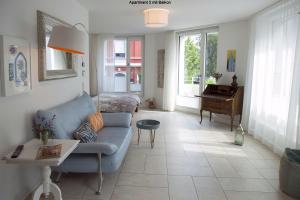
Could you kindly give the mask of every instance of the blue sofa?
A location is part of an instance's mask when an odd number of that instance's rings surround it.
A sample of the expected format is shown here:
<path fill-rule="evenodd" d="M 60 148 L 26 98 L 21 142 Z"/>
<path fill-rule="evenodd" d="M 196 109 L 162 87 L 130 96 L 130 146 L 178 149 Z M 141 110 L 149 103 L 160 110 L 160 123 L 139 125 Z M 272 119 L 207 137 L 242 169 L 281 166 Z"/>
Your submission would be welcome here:
<path fill-rule="evenodd" d="M 121 165 L 129 147 L 133 134 L 133 130 L 131 126 L 131 119 L 132 117 L 130 113 L 102 113 L 104 123 L 104 127 L 97 133 L 97 141 L 93 143 L 79 143 L 78 148 L 73 151 L 72 154 L 59 166 L 52 169 L 55 171 L 61 173 L 65 172 L 90 173 L 98 173 L 98 188 L 97 193 L 100 194 L 103 180 L 102 173 L 109 173 L 117 171 Z M 83 95 L 73 100 L 53 108 L 46 110 L 39 110 L 36 114 L 35 119 L 42 117 L 47 120 L 51 120 L 52 116 L 56 114 L 56 117 L 52 124 L 52 130 L 56 139 L 73 139 L 73 133 L 81 124 L 86 119 L 89 114 L 96 112 L 96 108 L 92 101 L 91 97 L 85 92 Z"/>

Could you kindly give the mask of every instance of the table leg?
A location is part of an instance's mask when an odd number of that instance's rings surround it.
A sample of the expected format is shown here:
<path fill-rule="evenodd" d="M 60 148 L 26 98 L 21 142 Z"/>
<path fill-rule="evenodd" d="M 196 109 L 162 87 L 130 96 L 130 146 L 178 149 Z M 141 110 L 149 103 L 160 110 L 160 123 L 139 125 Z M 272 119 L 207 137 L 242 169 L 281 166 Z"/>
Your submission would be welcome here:
<path fill-rule="evenodd" d="M 202 114 L 203 110 L 200 110 L 200 118 L 201 116 L 200 125 L 202 122 Z"/>
<path fill-rule="evenodd" d="M 212 112 L 210 110 L 210 121 L 211 123 L 212 116 Z"/>
<path fill-rule="evenodd" d="M 150 140 L 151 148 L 153 148 L 152 143 L 152 129 L 150 129 L 150 135 L 149 133 Z"/>
<path fill-rule="evenodd" d="M 234 116 L 231 116 L 231 131 L 233 131 L 233 124 Z"/>
<path fill-rule="evenodd" d="M 139 145 L 141 131 L 138 127 L 138 143 Z"/>
<path fill-rule="evenodd" d="M 47 198 L 51 192 L 55 198 L 55 200 L 62 200 L 61 190 L 59 188 L 56 184 L 52 183 L 50 176 L 51 174 L 51 168 L 48 166 L 43 166 L 42 172 L 43 176 L 43 184 L 38 187 L 33 196 L 33 200 L 39 200 L 42 193 L 43 195 L 43 192 L 46 198 Z"/>

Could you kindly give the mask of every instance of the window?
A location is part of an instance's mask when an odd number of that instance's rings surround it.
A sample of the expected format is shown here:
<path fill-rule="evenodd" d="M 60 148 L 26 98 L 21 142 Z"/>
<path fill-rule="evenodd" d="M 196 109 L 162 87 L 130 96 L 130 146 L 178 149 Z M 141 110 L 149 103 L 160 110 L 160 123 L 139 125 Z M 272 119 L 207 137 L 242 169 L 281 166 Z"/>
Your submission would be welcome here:
<path fill-rule="evenodd" d="M 143 74 L 143 57 L 144 41 L 143 37 L 130 37 L 126 38 L 121 38 L 106 40 L 104 43 L 104 64 L 103 87 L 103 92 L 135 92 L 140 93 L 142 92 Z"/>
<path fill-rule="evenodd" d="M 200 31 L 186 32 L 179 34 L 179 77 L 179 85 L 178 95 L 185 97 L 193 97 L 200 94 L 206 86 L 208 84 L 214 84 L 217 82 L 213 76 L 216 70 L 217 58 L 217 54 L 218 32 L 217 30 L 198 30 Z"/>

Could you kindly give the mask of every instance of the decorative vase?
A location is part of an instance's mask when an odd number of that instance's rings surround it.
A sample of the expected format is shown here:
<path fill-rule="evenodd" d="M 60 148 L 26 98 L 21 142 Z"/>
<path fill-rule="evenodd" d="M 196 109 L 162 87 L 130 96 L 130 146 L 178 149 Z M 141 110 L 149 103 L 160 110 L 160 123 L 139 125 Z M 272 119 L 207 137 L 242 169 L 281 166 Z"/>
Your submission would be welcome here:
<path fill-rule="evenodd" d="M 43 145 L 47 145 L 48 144 L 49 132 L 50 131 L 44 131 L 40 132 L 40 138 Z"/>
<path fill-rule="evenodd" d="M 237 129 L 236 128 L 235 134 L 235 138 L 234 143 L 235 145 L 239 145 L 242 146 L 244 142 L 244 135 L 245 133 L 241 125 L 241 123 Z"/>

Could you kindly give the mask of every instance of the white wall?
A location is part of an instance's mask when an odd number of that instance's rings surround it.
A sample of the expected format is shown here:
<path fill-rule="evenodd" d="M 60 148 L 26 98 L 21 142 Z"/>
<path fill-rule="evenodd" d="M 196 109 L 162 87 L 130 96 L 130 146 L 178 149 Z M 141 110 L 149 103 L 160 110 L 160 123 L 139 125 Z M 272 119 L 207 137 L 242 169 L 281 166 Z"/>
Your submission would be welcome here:
<path fill-rule="evenodd" d="M 223 74 L 223 77 L 219 80 L 218 84 L 230 84 L 232 81 L 232 77 L 235 73 L 238 78 L 238 84 L 244 86 L 246 73 L 247 59 L 248 55 L 249 35 L 249 29 L 250 29 L 248 21 L 237 21 L 239 22 L 234 22 L 222 24 L 219 25 L 219 33 L 218 48 L 217 57 L 218 55 L 217 64 L 217 69 L 216 71 Z M 237 49 L 236 62 L 236 72 L 227 72 L 226 68 L 227 52 L 228 49 Z"/>
<path fill-rule="evenodd" d="M 146 34 L 145 37 L 145 73 L 144 92 L 145 90 L 144 96 L 144 100 L 154 97 L 157 103 L 158 108 L 162 108 L 162 95 L 163 89 L 157 87 L 157 51 L 160 49 L 164 49 L 165 47 L 165 33 L 155 33 L 151 34 Z"/>
<path fill-rule="evenodd" d="M 88 12 L 74 0 L 66 0 L 62 1 L 58 0 L 28 0 L 24 1 L 16 0 L 1 0 L 0 5 L 0 34 L 12 35 L 26 39 L 31 43 L 31 66 L 32 90 L 30 93 L 9 97 L 0 97 L 0 155 L 1 157 L 13 149 L 19 144 L 23 143 L 34 136 L 31 130 L 32 118 L 33 114 L 39 109 L 45 109 L 59 104 L 69 100 L 79 95 L 82 87 L 81 68 L 77 67 L 79 76 L 80 77 L 42 82 L 38 82 L 38 64 L 36 11 L 40 10 L 65 21 L 71 24 L 78 22 L 84 23 L 88 29 Z M 41 182 L 39 169 L 31 166 L 9 165 L 0 160 L 0 200 L 21 200 Z M 89 92 L 88 61 L 88 42 L 86 45 L 87 53 L 84 58 L 86 66 L 85 90 Z"/>

